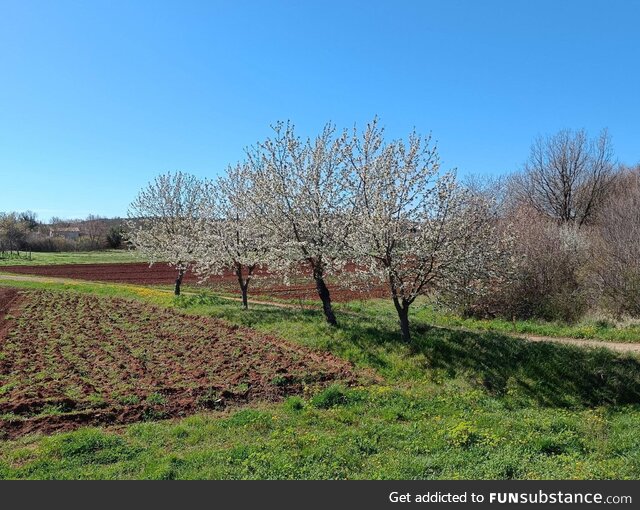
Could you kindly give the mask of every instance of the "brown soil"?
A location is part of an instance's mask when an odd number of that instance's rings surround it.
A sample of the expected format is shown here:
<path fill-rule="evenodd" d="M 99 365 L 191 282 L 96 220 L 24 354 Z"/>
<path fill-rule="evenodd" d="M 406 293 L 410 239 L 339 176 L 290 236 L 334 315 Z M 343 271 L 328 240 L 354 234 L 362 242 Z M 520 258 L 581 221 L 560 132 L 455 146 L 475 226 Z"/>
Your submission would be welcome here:
<path fill-rule="evenodd" d="M 39 266 L 6 266 L 1 270 L 12 273 L 105 282 L 151 285 L 159 284 L 172 285 L 177 275 L 176 270 L 165 264 L 155 264 L 150 267 L 145 263 L 126 263 L 122 264 L 74 264 Z M 266 270 L 257 271 L 256 278 L 250 283 L 249 296 L 267 296 L 284 299 L 299 300 L 319 300 L 315 286 L 310 277 L 300 277 L 291 285 L 285 285 L 277 278 L 271 275 Z M 383 286 L 355 291 L 339 284 L 339 277 L 328 282 L 332 300 L 336 302 L 343 302 L 360 299 L 367 299 L 379 297 L 387 297 L 387 291 Z M 227 271 L 222 275 L 214 275 L 203 285 L 218 291 L 240 293 L 236 277 L 231 271 Z M 185 284 L 197 284 L 199 278 L 188 271 L 183 280 Z"/>
<path fill-rule="evenodd" d="M 12 303 L 16 300 L 19 295 L 17 289 L 11 288 L 0 287 L 0 319 L 2 319 L 8 312 L 11 307 Z"/>
<path fill-rule="evenodd" d="M 12 322 L 5 319 L 6 315 L 16 307 L 20 299 L 20 294 L 16 289 L 0 287 L 0 343 L 4 340 Z"/>
<path fill-rule="evenodd" d="M 204 409 L 223 409 L 229 405 L 278 400 L 288 395 L 300 392 L 309 385 L 323 385 L 339 380 L 349 384 L 356 381 L 356 376 L 348 363 L 329 354 L 313 351 L 277 338 L 211 318 L 197 317 L 132 301 L 50 291 L 25 291 L 22 295 L 18 318 L 12 320 L 4 339 L 0 339 L 0 387 L 4 388 L 0 400 L 0 437 L 13 438 L 35 431 L 48 432 L 72 429 L 82 425 L 126 423 L 140 420 L 182 416 Z"/>
<path fill-rule="evenodd" d="M 166 264 L 155 264 L 150 267 L 145 263 L 124 263 L 122 264 L 76 264 L 29 266 L 5 266 L 1 270 L 13 273 L 69 278 L 93 281 L 139 284 L 160 284 L 171 285 L 176 279 L 177 271 Z M 194 283 L 198 280 L 193 274 L 187 273 L 184 278 L 184 283 Z"/>

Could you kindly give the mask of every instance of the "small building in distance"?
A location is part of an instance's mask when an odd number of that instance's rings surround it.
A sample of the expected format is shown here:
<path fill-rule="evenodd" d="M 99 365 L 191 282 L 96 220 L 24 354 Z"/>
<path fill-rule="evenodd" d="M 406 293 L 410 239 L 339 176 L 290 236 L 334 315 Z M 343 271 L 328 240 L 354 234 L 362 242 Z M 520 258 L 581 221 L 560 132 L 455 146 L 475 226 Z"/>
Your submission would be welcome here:
<path fill-rule="evenodd" d="M 49 237 L 61 237 L 73 241 L 78 240 L 81 235 L 82 235 L 79 227 L 61 227 L 57 228 L 49 228 Z"/>

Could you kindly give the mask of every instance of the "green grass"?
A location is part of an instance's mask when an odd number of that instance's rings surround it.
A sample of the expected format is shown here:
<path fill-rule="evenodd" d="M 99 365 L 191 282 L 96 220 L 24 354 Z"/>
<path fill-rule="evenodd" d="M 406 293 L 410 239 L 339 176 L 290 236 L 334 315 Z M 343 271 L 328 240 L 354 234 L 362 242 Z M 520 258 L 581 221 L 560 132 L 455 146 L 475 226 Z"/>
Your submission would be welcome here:
<path fill-rule="evenodd" d="M 28 252 L 21 252 L 20 257 L 9 257 L 8 254 L 4 257 L 0 257 L 0 266 L 21 265 L 29 266 L 36 265 L 84 264 L 107 263 L 116 263 L 139 262 L 133 251 L 121 250 L 97 250 L 99 251 L 79 252 L 58 252 L 52 253 L 36 252 L 32 252 L 30 259 Z"/>
<path fill-rule="evenodd" d="M 598 340 L 627 343 L 640 343 L 640 321 L 631 321 L 621 322 L 610 319 L 587 317 L 575 324 L 537 320 L 522 320 L 510 321 L 502 319 L 485 319 L 465 318 L 444 309 L 435 307 L 426 298 L 415 302 L 412 311 L 412 323 L 421 327 L 429 325 L 454 329 L 462 329 L 480 332 L 493 332 L 509 335 L 513 334 Z M 376 299 L 374 300 L 358 300 L 347 303 L 334 303 L 334 307 L 339 313 L 356 314 L 374 319 L 380 316 L 394 316 L 395 311 L 389 299 Z M 320 307 L 318 300 L 285 299 L 268 296 L 254 296 L 249 298 L 266 302 L 289 304 L 299 308 Z M 194 293 L 202 292 L 202 289 L 194 286 L 183 286 L 184 289 Z M 233 294 L 220 292 L 219 295 L 238 297 L 238 293 Z"/>
<path fill-rule="evenodd" d="M 575 324 L 568 324 L 560 322 L 547 322 L 539 320 L 523 320 L 509 321 L 501 319 L 485 319 L 463 318 L 450 313 L 437 311 L 432 307 L 424 306 L 419 308 L 416 315 L 421 320 L 438 326 L 463 328 L 478 331 L 496 332 L 510 334 L 527 334 L 539 336 L 562 337 L 633 343 L 640 342 L 640 322 L 628 324 L 616 322 L 612 320 L 598 319 L 587 317 Z"/>
<path fill-rule="evenodd" d="M 120 430 L 85 429 L 49 437 L 28 437 L 0 446 L 0 476 L 8 478 L 45 478 L 257 479 L 339 479 L 532 478 L 637 478 L 640 442 L 635 431 L 640 424 L 640 414 L 630 409 L 613 410 L 602 408 L 571 411 L 554 408 L 507 408 L 498 401 L 477 390 L 446 384 L 425 392 L 420 389 L 383 386 L 345 390 L 343 399 L 327 408 L 314 405 L 314 400 L 295 398 L 280 405 L 240 410 L 228 415 L 196 415 L 182 420 L 136 424 Z"/>
<path fill-rule="evenodd" d="M 189 313 L 216 316 L 341 356 L 379 376 L 379 383 L 364 388 L 331 387 L 318 394 L 303 394 L 279 404 L 264 405 L 223 413 L 200 414 L 180 420 L 143 423 L 115 429 L 88 428 L 47 437 L 37 435 L 0 443 L 0 477 L 11 478 L 496 478 L 640 478 L 640 364 L 637 358 L 607 351 L 524 341 L 493 333 L 475 334 L 427 327 L 423 310 L 415 311 L 414 346 L 399 343 L 395 317 L 381 301 L 349 305 L 350 315 L 340 314 L 341 328 L 327 327 L 318 311 L 255 306 L 244 312 L 237 303 L 206 295 L 185 296 L 174 301 L 169 294 L 145 294 L 133 286 L 93 286 L 85 284 L 72 287 L 77 292 L 98 292 L 105 296 L 120 290 L 125 297 L 148 300 L 163 306 L 177 306 Z"/>
<path fill-rule="evenodd" d="M 419 327 L 429 325 L 447 328 L 469 330 L 479 332 L 492 332 L 510 335 L 514 334 L 596 340 L 632 343 L 640 343 L 640 321 L 619 322 L 597 318 L 588 317 L 575 324 L 570 324 L 558 322 L 547 322 L 539 320 L 523 320 L 509 321 L 502 319 L 485 319 L 465 318 L 443 309 L 434 307 L 428 300 L 424 299 L 414 304 L 412 318 L 413 324 Z M 381 315 L 387 316 L 395 313 L 391 301 L 378 299 L 380 300 L 359 301 L 337 304 L 337 309 L 346 312 L 374 318 Z"/>
<path fill-rule="evenodd" d="M 279 335 L 312 348 L 329 351 L 363 368 L 373 369 L 389 381 L 408 383 L 428 383 L 445 378 L 463 377 L 504 398 L 522 398 L 544 405 L 574 406 L 640 402 L 640 365 L 634 357 L 622 357 L 606 349 L 586 349 L 566 345 L 529 342 L 495 333 L 473 333 L 443 328 L 432 328 L 416 313 L 413 322 L 414 343 L 410 346 L 400 342 L 396 317 L 390 309 L 386 313 L 377 302 L 370 302 L 371 308 L 368 313 L 339 315 L 340 328 L 332 328 L 324 322 L 320 310 L 285 309 L 262 305 L 243 310 L 235 303 L 213 296 L 193 295 L 180 297 L 175 304 L 190 313 L 215 316 L 265 332 Z"/>
<path fill-rule="evenodd" d="M 95 282 L 90 282 L 79 280 L 72 280 L 61 282 L 45 282 L 27 279 L 23 280 L 2 280 L 0 277 L 0 286 L 8 286 L 26 289 L 41 289 L 58 291 L 63 292 L 76 292 L 96 295 L 106 297 L 115 297 L 127 299 L 134 299 L 141 300 L 161 306 L 175 306 L 173 291 L 159 288 L 136 285 Z M 16 276 L 8 273 L 11 276 Z"/>

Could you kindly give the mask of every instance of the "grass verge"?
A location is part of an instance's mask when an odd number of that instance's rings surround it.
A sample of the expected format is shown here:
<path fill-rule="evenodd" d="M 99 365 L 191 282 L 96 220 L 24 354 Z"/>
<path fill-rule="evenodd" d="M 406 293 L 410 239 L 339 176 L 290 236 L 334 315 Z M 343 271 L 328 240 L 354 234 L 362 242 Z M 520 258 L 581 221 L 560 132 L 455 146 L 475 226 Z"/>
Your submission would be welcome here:
<path fill-rule="evenodd" d="M 29 252 L 21 252 L 20 256 L 8 256 L 0 257 L 0 267 L 5 266 L 21 265 L 28 266 L 72 264 L 124 263 L 131 262 L 139 262 L 140 260 L 136 258 L 135 252 L 124 250 L 95 250 L 97 251 L 79 252 L 32 252 L 29 257 Z"/>

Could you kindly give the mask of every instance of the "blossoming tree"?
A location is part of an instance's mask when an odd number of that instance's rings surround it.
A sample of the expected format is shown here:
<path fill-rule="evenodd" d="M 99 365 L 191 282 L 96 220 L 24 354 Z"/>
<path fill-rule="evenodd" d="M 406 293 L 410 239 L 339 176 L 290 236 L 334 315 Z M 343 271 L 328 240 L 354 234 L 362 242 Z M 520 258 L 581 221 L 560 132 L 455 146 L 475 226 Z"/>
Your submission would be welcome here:
<path fill-rule="evenodd" d="M 202 203 L 201 220 L 199 228 L 195 271 L 205 279 L 214 274 L 220 274 L 226 269 L 231 268 L 236 276 L 240 289 L 244 308 L 248 308 L 248 286 L 258 265 L 264 262 L 267 248 L 266 241 L 256 217 L 252 203 L 247 197 L 252 193 L 250 170 L 246 163 L 241 163 L 229 168 L 225 176 L 205 183 L 205 198 Z"/>
<path fill-rule="evenodd" d="M 145 188 L 141 190 L 128 209 L 127 238 L 151 264 L 158 262 L 165 262 L 178 270 L 175 282 L 175 295 L 179 295 L 184 274 L 192 265 L 198 240 L 197 234 L 200 214 L 204 197 L 204 187 L 202 181 L 192 175 L 180 172 L 163 174 L 159 176 Z"/>
<path fill-rule="evenodd" d="M 412 133 L 406 141 L 400 140 L 385 143 L 382 130 L 375 118 L 362 134 L 354 133 L 351 157 L 350 193 L 356 205 L 354 226 L 349 236 L 352 253 L 356 260 L 367 263 L 369 276 L 386 283 L 399 318 L 402 339 L 408 343 L 411 339 L 409 324 L 409 308 L 419 296 L 442 290 L 452 290 L 459 282 L 483 271 L 483 263 L 487 258 L 485 241 L 493 235 L 493 226 L 485 210 L 457 181 L 453 172 L 441 173 L 437 148 L 428 137 L 424 138 Z"/>
<path fill-rule="evenodd" d="M 253 187 L 247 198 L 255 205 L 256 219 L 267 237 L 270 269 L 285 274 L 307 268 L 312 274 L 327 322 L 332 325 L 337 325 L 326 280 L 327 275 L 343 267 L 348 255 L 345 242 L 350 224 L 350 202 L 346 187 L 348 143 L 347 132 L 336 134 L 335 128 L 329 123 L 315 139 L 302 140 L 295 134 L 293 125 L 280 123 L 274 126 L 274 136 L 257 145 L 247 154 L 251 168 Z"/>

